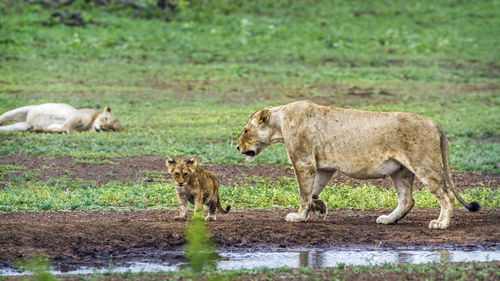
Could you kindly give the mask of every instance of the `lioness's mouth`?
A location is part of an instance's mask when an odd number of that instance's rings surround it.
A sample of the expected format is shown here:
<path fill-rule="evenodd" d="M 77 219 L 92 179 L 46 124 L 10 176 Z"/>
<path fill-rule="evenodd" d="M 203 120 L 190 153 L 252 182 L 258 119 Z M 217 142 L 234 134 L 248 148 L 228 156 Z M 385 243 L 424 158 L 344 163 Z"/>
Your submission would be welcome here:
<path fill-rule="evenodd" d="M 248 156 L 252 156 L 252 157 L 256 155 L 255 151 L 254 150 L 250 150 L 242 153 Z"/>

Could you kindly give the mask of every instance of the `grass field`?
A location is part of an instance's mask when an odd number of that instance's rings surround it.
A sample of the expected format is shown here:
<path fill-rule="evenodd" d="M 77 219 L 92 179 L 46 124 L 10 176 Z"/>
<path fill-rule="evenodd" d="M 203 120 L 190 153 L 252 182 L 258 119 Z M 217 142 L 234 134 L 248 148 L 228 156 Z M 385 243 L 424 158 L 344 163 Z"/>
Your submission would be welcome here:
<path fill-rule="evenodd" d="M 0 155 L 16 154 L 70 156 L 81 162 L 104 163 L 106 158 L 143 155 L 172 156 L 196 156 L 206 163 L 252 165 L 289 165 L 283 144 L 271 146 L 249 164 L 235 148 L 235 143 L 249 115 L 263 106 L 276 105 L 301 99 L 309 99 L 325 105 L 375 110 L 414 111 L 438 122 L 451 140 L 451 161 L 454 169 L 470 172 L 500 173 L 500 126 L 499 63 L 500 53 L 495 28 L 499 23 L 498 1 L 480 1 L 476 3 L 383 1 L 374 3 L 334 1 L 279 2 L 265 1 L 235 5 L 223 1 L 203 8 L 190 6 L 167 22 L 163 14 L 115 8 L 98 8 L 81 1 L 65 8 L 49 9 L 8 0 L 0 5 L 0 24 L 5 32 L 0 33 L 0 112 L 28 104 L 48 102 L 64 102 L 78 107 L 103 108 L 108 105 L 126 128 L 127 132 L 103 134 L 92 133 L 54 134 L 1 133 Z M 24 179 L 8 183 L 9 188 L 2 190 L 2 210 L 22 208 L 35 209 L 85 208 L 91 200 L 94 207 L 109 207 L 110 198 L 99 200 L 92 196 L 77 203 L 68 198 L 87 198 L 74 194 L 82 184 L 64 180 L 59 188 L 53 184 Z M 150 199 L 155 203 L 140 203 L 145 193 L 131 203 L 127 189 L 137 189 L 141 182 L 120 186 L 110 185 L 99 188 L 120 198 L 115 205 L 151 207 L 174 205 L 175 197 Z M 63 13 L 80 12 L 87 24 L 78 28 L 56 23 L 50 15 L 55 11 Z M 287 195 L 284 188 L 278 195 L 293 198 L 276 204 L 264 198 L 243 207 L 292 207 L 297 205 L 294 192 Z M 484 206 L 498 207 L 497 190 L 477 189 L 474 199 L 489 198 Z M 12 202 L 29 201 L 22 191 L 35 189 L 48 196 L 32 205 L 17 206 Z M 391 207 L 396 202 L 380 203 L 376 207 L 366 203 L 363 208 Z M 250 195 L 226 194 L 237 202 Z M 0 174 L 8 173 L 14 167 L 0 165 Z M 266 189 L 265 185 L 246 188 L 244 192 L 253 193 L 252 188 Z M 67 195 L 55 195 L 62 186 Z M 122 191 L 121 195 L 112 192 L 117 188 Z"/>
<path fill-rule="evenodd" d="M 78 134 L 67 136 L 20 134 L 3 138 L 0 154 L 19 153 L 65 155 L 87 158 L 152 154 L 161 155 L 198 155 L 212 163 L 239 163 L 243 159 L 234 149 L 234 142 L 249 114 L 261 107 L 307 98 L 328 105 L 378 110 L 399 110 L 419 113 L 440 123 L 452 141 L 452 159 L 454 167 L 470 171 L 500 171 L 492 166 L 500 161 L 498 139 L 500 135 L 498 81 L 500 51 L 495 30 L 498 25 L 498 1 L 457 4 L 453 1 L 425 2 L 384 1 L 376 3 L 332 1 L 313 1 L 316 5 L 283 3 L 283 7 L 276 7 L 264 1 L 259 5 L 249 4 L 229 14 L 211 13 L 211 19 L 166 21 L 160 18 L 146 19 L 129 16 L 127 10 L 115 13 L 80 3 L 83 16 L 89 23 L 84 27 L 70 27 L 63 25 L 49 25 L 51 11 L 35 6 L 24 6 L 8 1 L 3 8 L 0 23 L 5 31 L 0 36 L 0 112 L 26 104 L 54 101 L 70 103 L 79 107 L 102 107 L 108 103 L 129 131 L 122 134 Z M 264 164 L 286 164 L 283 147 L 270 150 L 258 159 Z M 69 6 L 68 13 L 77 7 Z"/>
<path fill-rule="evenodd" d="M 309 99 L 325 105 L 375 110 L 413 111 L 439 122 L 451 140 L 451 159 L 453 168 L 464 171 L 500 173 L 500 127 L 499 62 L 500 52 L 494 27 L 499 25 L 498 1 L 481 1 L 477 3 L 384 1 L 375 3 L 334 1 L 282 2 L 278 5 L 263 0 L 238 6 L 214 4 L 195 13 L 183 12 L 168 23 L 161 14 L 147 20 L 148 13 L 126 9 L 98 8 L 81 1 L 74 5 L 56 10 L 63 13 L 80 12 L 87 24 L 81 28 L 54 23 L 51 14 L 54 10 L 7 0 L 1 7 L 0 25 L 5 32 L 0 33 L 0 113 L 22 105 L 48 102 L 63 102 L 79 107 L 102 108 L 108 104 L 126 128 L 127 132 L 103 134 L 90 133 L 56 134 L 1 133 L 0 154 L 69 155 L 80 161 L 102 161 L 106 158 L 143 155 L 172 156 L 198 156 L 204 162 L 246 165 L 289 165 L 283 144 L 269 147 L 251 164 L 246 163 L 234 146 L 241 129 L 250 114 L 264 106 L 281 104 L 301 99 Z M 55 185 L 27 181 L 10 184 L 10 188 L 2 190 L 3 209 L 15 208 L 11 200 L 20 200 L 25 189 L 35 189 L 55 197 L 52 205 L 41 199 L 45 207 L 29 207 L 36 209 L 80 208 L 86 203 L 69 203 L 54 194 Z M 491 191 L 493 200 L 485 206 L 498 207 L 497 191 Z M 280 202 L 281 207 L 297 206 L 295 195 L 292 201 Z M 168 203 L 159 198 L 154 199 L 170 206 L 175 198 L 169 196 Z M 275 206 L 272 203 L 257 203 L 249 207 Z M 12 167 L 2 165 L 0 172 L 7 173 Z M 106 186 L 104 192 L 112 192 L 115 186 Z M 69 188 L 79 185 L 71 182 L 65 186 Z M 139 183 L 119 187 L 124 190 Z"/>

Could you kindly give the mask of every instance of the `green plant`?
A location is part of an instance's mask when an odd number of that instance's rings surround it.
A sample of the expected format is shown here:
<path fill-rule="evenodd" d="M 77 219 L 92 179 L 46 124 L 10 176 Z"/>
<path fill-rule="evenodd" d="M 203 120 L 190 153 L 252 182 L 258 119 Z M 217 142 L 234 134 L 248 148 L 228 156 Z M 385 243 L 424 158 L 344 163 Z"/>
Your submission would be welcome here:
<path fill-rule="evenodd" d="M 39 257 L 23 260 L 17 263 L 19 270 L 25 272 L 25 271 L 34 273 L 35 279 L 39 281 L 53 281 L 57 280 L 54 275 L 49 272 L 50 268 L 50 261 L 48 257 L 44 256 L 39 256 Z"/>
<path fill-rule="evenodd" d="M 192 218 L 186 230 L 186 244 L 184 248 L 189 267 L 193 270 L 194 273 L 199 274 L 204 271 L 211 271 L 216 268 L 217 260 L 217 255 L 215 251 L 215 245 L 209 236 L 201 213 L 195 213 Z"/>

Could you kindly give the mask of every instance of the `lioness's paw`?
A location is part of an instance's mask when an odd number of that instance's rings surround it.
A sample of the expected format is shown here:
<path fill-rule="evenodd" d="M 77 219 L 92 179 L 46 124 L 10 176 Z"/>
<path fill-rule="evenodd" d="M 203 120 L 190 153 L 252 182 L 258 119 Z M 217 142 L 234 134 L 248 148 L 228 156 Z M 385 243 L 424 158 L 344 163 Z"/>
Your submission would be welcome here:
<path fill-rule="evenodd" d="M 285 220 L 288 222 L 301 222 L 306 221 L 307 218 L 305 218 L 301 216 L 297 213 L 290 213 L 286 216 Z"/>
<path fill-rule="evenodd" d="M 394 220 L 390 218 L 391 217 L 386 215 L 382 215 L 377 218 L 376 222 L 380 224 L 391 224 L 396 222 Z"/>
<path fill-rule="evenodd" d="M 429 225 L 429 228 L 432 229 L 446 229 L 448 227 L 449 223 L 450 222 L 445 222 L 441 221 L 441 222 L 437 220 L 432 220 Z"/>

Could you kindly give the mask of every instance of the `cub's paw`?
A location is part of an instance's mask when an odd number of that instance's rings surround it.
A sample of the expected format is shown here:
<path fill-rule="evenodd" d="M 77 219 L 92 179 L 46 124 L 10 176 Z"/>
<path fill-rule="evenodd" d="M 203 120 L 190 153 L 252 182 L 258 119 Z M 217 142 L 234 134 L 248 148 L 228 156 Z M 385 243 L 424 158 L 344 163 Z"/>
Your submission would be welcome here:
<path fill-rule="evenodd" d="M 448 227 L 449 223 L 450 222 L 446 222 L 437 220 L 432 220 L 429 225 L 429 229 L 446 229 Z"/>
<path fill-rule="evenodd" d="M 307 217 L 305 218 L 301 216 L 297 213 L 290 213 L 286 216 L 285 220 L 288 222 L 303 222 L 307 220 Z"/>
<path fill-rule="evenodd" d="M 175 216 L 174 219 L 176 221 L 184 221 L 188 218 L 187 217 L 186 215 L 181 215 L 183 216 Z"/>
<path fill-rule="evenodd" d="M 205 221 L 216 221 L 216 216 L 214 215 L 209 215 L 211 214 L 207 215 L 205 218 Z"/>
<path fill-rule="evenodd" d="M 311 211 L 312 211 L 319 217 L 323 217 L 321 218 L 325 219 L 327 215 L 327 207 L 325 203 L 322 200 L 318 199 L 313 199 L 311 205 Z"/>

